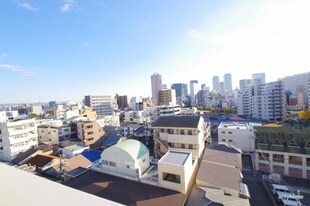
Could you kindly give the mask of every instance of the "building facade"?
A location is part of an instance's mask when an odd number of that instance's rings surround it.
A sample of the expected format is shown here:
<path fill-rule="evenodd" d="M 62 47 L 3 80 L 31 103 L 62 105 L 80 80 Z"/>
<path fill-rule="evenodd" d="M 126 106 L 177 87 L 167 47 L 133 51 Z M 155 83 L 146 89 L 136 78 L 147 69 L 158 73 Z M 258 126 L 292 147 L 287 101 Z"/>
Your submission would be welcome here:
<path fill-rule="evenodd" d="M 285 90 L 289 90 L 292 94 L 294 96 L 298 96 L 298 93 L 300 90 L 301 87 L 303 91 L 302 92 L 304 97 L 304 101 L 303 104 L 307 105 L 309 100 L 309 96 L 308 83 L 310 79 L 310 72 L 305 72 L 307 73 L 296 74 L 291 76 L 283 77 L 285 78 L 280 78 L 281 81 L 283 81 L 284 87 Z"/>
<path fill-rule="evenodd" d="M 158 93 L 161 89 L 162 91 L 162 76 L 160 74 L 156 73 L 154 73 L 151 77 L 151 81 L 152 95 L 152 99 L 156 106 L 157 104 L 158 106 Z"/>
<path fill-rule="evenodd" d="M 255 163 L 255 169 L 261 171 L 271 173 L 275 173 L 288 176 L 299 178 L 310 179 L 310 128 L 303 128 L 303 129 L 285 126 L 279 127 L 268 127 L 255 127 L 256 143 L 256 149 L 254 161 Z"/>
<path fill-rule="evenodd" d="M 252 82 L 252 80 L 250 79 L 243 79 L 239 81 L 239 90 L 241 90 L 241 91 L 245 89 L 250 86 L 251 86 Z"/>
<path fill-rule="evenodd" d="M 107 96 L 99 95 L 96 96 L 92 95 L 87 95 L 89 96 L 85 96 L 84 101 L 86 106 L 90 107 L 92 110 L 96 112 L 98 116 L 111 115 L 115 114 L 114 113 L 114 110 L 116 106 L 115 99 L 111 96 L 105 95 Z"/>
<path fill-rule="evenodd" d="M 206 138 L 206 129 L 203 118 L 200 116 L 161 116 L 154 122 L 152 126 L 154 129 L 154 149 L 155 157 L 158 158 L 162 157 L 168 150 L 171 150 L 183 152 L 191 152 L 194 159 L 195 158 L 199 158 L 203 151 Z"/>
<path fill-rule="evenodd" d="M 257 82 L 257 79 L 260 83 L 261 84 L 265 84 L 266 82 L 265 77 L 265 73 L 254 73 L 256 74 L 252 74 L 252 79 L 253 83 L 256 79 Z"/>
<path fill-rule="evenodd" d="M 228 73 L 224 75 L 224 90 L 229 93 L 232 91 L 232 78 L 231 74 Z"/>
<path fill-rule="evenodd" d="M 218 91 L 219 93 L 220 89 L 220 84 L 219 77 L 217 76 L 213 76 L 212 80 L 213 86 L 213 91 Z"/>
<path fill-rule="evenodd" d="M 158 93 L 158 105 L 176 105 L 176 94 L 174 89 L 166 89 L 164 90 L 160 90 Z"/>
<path fill-rule="evenodd" d="M 105 133 L 98 123 L 95 121 L 90 121 L 88 122 L 80 122 L 76 123 L 77 125 L 77 137 L 82 140 L 83 144 L 86 146 L 92 145 L 93 144 L 102 137 L 103 137 Z"/>
<path fill-rule="evenodd" d="M 29 149 L 38 146 L 38 140 L 37 127 L 36 123 L 34 119 L 27 120 L 21 120 L 13 122 L 0 122 L 0 159 L 3 161 L 10 161 L 14 158 L 19 154 L 24 152 Z"/>

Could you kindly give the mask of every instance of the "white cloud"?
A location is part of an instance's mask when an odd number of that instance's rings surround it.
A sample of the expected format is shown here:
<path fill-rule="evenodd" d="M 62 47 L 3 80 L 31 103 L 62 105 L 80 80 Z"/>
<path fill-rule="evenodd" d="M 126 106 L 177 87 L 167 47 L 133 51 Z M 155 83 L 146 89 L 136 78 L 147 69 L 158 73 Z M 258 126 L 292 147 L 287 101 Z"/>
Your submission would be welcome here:
<path fill-rule="evenodd" d="M 76 2 L 74 1 L 76 0 L 66 0 L 62 7 L 60 9 L 61 12 L 69 12 L 73 10 L 71 9 L 73 9 Z"/>
<path fill-rule="evenodd" d="M 35 74 L 35 72 L 33 71 L 28 70 L 20 66 L 13 65 L 7 64 L 0 64 L 0 69 L 8 70 L 14 72 L 20 73 L 24 75 L 25 76 L 31 76 Z"/>
<path fill-rule="evenodd" d="M 27 10 L 34 11 L 38 11 L 39 9 L 33 6 L 29 3 L 28 2 L 24 2 L 22 3 L 18 3 L 19 6 Z"/>
<path fill-rule="evenodd" d="M 201 32 L 199 30 L 195 29 L 191 29 L 187 31 L 187 35 L 188 34 L 195 37 L 200 37 L 201 36 Z"/>

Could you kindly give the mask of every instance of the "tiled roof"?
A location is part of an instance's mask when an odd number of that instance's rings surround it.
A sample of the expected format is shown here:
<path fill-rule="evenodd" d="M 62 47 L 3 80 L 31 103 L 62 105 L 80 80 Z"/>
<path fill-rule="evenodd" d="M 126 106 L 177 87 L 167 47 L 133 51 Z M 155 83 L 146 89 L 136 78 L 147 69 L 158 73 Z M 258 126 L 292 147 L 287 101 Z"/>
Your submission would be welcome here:
<path fill-rule="evenodd" d="M 101 157 L 101 155 L 102 151 L 94 150 L 85 150 L 80 154 L 82 155 L 88 159 L 89 161 L 93 162 L 100 159 Z"/>
<path fill-rule="evenodd" d="M 59 158 L 54 156 L 48 155 L 44 155 L 38 154 L 25 163 L 26 164 L 31 164 L 32 166 L 36 166 L 36 170 L 38 171 L 39 170 L 50 162 L 55 159 L 57 159 Z"/>
<path fill-rule="evenodd" d="M 201 117 L 199 116 L 189 116 L 186 115 L 182 116 L 160 116 L 152 125 L 152 127 L 172 127 L 189 128 L 197 128 Z"/>
<path fill-rule="evenodd" d="M 121 204 L 133 206 L 168 206 L 166 205 L 180 206 L 185 204 L 186 196 L 178 192 L 134 181 L 113 176 L 89 170 L 76 178 L 70 180 L 64 184 L 68 186 L 91 194 L 110 200 L 117 202 Z"/>
<path fill-rule="evenodd" d="M 73 170 L 79 167 L 87 168 L 91 166 L 92 162 L 91 162 L 86 158 L 82 155 L 78 155 L 69 159 L 66 159 L 62 160 L 63 167 L 62 169 L 66 172 L 72 171 Z M 54 169 L 59 170 L 60 168 L 60 161 L 58 162 L 57 160 L 57 164 L 54 164 L 53 167 Z"/>
<path fill-rule="evenodd" d="M 237 149 L 234 147 L 224 144 L 217 144 L 213 146 L 209 149 L 211 149 L 221 151 L 231 153 L 237 153 L 241 154 L 241 152 Z"/>

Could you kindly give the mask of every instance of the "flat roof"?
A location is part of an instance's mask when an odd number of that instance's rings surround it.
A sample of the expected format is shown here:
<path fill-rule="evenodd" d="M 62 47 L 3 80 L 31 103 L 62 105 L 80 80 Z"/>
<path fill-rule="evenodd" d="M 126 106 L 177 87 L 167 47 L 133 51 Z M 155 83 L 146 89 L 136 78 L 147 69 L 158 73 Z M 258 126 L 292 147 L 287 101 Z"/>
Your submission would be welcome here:
<path fill-rule="evenodd" d="M 184 165 L 184 164 L 187 160 L 190 154 L 191 153 L 184 152 L 172 151 L 168 151 L 159 161 L 159 162 L 164 163 L 171 164 Z"/>
<path fill-rule="evenodd" d="M 167 204 L 175 206 L 184 205 L 186 200 L 186 195 L 182 194 L 178 192 L 146 184 L 139 182 L 110 175 L 90 170 L 75 178 L 63 183 L 68 186 L 100 197 L 126 205 L 149 206 L 167 206 Z"/>
<path fill-rule="evenodd" d="M 222 122 L 219 126 L 218 128 L 225 129 L 237 129 L 244 130 L 249 129 L 249 127 L 248 123 L 226 123 Z"/>
<path fill-rule="evenodd" d="M 1 201 L 2 205 L 24 205 L 39 206 L 43 205 L 47 206 L 64 205 L 79 205 L 83 206 L 96 205 L 120 205 L 120 204 L 106 199 L 97 197 L 65 186 L 63 185 L 15 168 L 5 165 L 0 163 L 1 179 L 1 188 L 0 186 Z M 41 191 L 49 191 L 45 193 Z"/>

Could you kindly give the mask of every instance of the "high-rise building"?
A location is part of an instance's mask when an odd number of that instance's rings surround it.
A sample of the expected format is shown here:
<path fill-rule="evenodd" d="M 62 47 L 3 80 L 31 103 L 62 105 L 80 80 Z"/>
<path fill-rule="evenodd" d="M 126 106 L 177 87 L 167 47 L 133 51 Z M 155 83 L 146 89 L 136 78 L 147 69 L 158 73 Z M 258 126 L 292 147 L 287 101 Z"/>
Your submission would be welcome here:
<path fill-rule="evenodd" d="M 191 80 L 190 83 L 190 89 L 191 103 L 192 105 L 196 103 L 195 100 L 195 95 L 197 91 L 197 89 L 195 87 L 196 84 L 197 86 L 198 82 L 197 80 Z"/>
<path fill-rule="evenodd" d="M 37 127 L 35 119 L 29 119 L 27 120 L 21 120 L 13 122 L 0 122 L 0 160 L 5 161 L 10 161 L 14 158 L 19 154 L 24 152 L 29 149 L 38 146 L 38 140 Z"/>
<path fill-rule="evenodd" d="M 224 75 L 224 90 L 227 92 L 231 92 L 232 90 L 232 78 L 231 74 L 228 73 Z"/>
<path fill-rule="evenodd" d="M 176 83 L 171 85 L 171 89 L 174 89 L 176 92 L 176 97 L 183 97 L 187 95 L 188 95 L 188 91 L 187 84 L 183 83 Z"/>
<path fill-rule="evenodd" d="M 213 84 L 213 91 L 220 91 L 220 84 L 219 77 L 217 76 L 213 76 L 212 80 Z"/>
<path fill-rule="evenodd" d="M 176 105 L 176 94 L 174 89 L 164 89 L 166 90 L 162 90 L 158 92 L 158 97 L 159 105 Z"/>
<path fill-rule="evenodd" d="M 119 109 L 124 109 L 129 107 L 130 97 L 126 95 L 120 96 L 117 95 L 117 104 Z"/>
<path fill-rule="evenodd" d="M 209 102 L 208 95 L 209 97 L 209 91 L 205 89 L 200 89 L 202 90 L 198 91 L 197 96 L 197 104 L 200 106 L 206 106 Z"/>
<path fill-rule="evenodd" d="M 256 84 L 256 89 L 254 85 L 248 87 L 244 90 L 239 92 L 238 97 L 238 115 L 248 116 L 246 117 L 254 118 L 271 121 L 282 121 L 285 115 L 286 101 L 284 89 L 282 81 L 277 81 L 265 84 Z M 253 90 L 257 89 L 257 93 Z"/>
<path fill-rule="evenodd" d="M 256 74 L 252 74 L 252 80 L 254 84 L 254 80 L 259 80 L 260 84 L 265 84 L 266 83 L 265 78 L 265 73 L 254 73 Z"/>
<path fill-rule="evenodd" d="M 89 107 L 94 111 L 96 112 L 98 116 L 110 115 L 114 115 L 114 108 L 115 110 L 117 105 L 115 100 L 112 96 L 106 95 L 107 96 L 101 95 L 87 95 L 89 96 L 85 96 L 84 101 L 85 105 Z"/>
<path fill-rule="evenodd" d="M 304 92 L 304 103 L 305 105 L 308 104 L 309 99 L 308 88 L 308 82 L 310 79 L 310 72 L 306 72 L 306 73 L 297 74 L 290 76 L 289 76 L 282 78 L 278 79 L 282 81 L 283 81 L 285 90 L 287 90 L 291 91 L 293 96 L 298 96 L 298 94 L 300 90 L 299 88 L 303 87 L 304 89 L 303 94 Z"/>
<path fill-rule="evenodd" d="M 220 86 L 219 91 L 221 94 L 224 94 L 225 91 L 224 82 L 220 82 Z"/>
<path fill-rule="evenodd" d="M 248 87 L 251 86 L 252 82 L 251 79 L 243 79 L 239 81 L 239 89 L 242 90 L 243 90 Z"/>
<path fill-rule="evenodd" d="M 151 80 L 152 96 L 152 101 L 156 104 L 154 105 L 158 105 L 158 93 L 161 89 L 162 91 L 162 76 L 160 74 L 156 73 L 155 73 L 151 76 Z"/>

